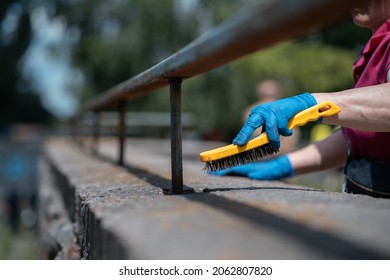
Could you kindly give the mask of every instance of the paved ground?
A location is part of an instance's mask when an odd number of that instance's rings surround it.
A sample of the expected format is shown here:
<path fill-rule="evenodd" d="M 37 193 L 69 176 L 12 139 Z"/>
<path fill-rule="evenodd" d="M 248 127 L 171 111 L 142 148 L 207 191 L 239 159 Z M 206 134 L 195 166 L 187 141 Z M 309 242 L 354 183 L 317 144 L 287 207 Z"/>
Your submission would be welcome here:
<path fill-rule="evenodd" d="M 101 143 L 98 158 L 81 151 L 75 146 L 61 140 L 52 140 L 46 147 L 48 161 L 53 168 L 70 216 L 75 223 L 83 258 L 179 259 L 386 259 L 390 257 L 390 222 L 390 201 L 362 196 L 328 192 L 277 182 L 255 181 L 237 177 L 215 177 L 203 173 L 203 165 L 196 159 L 199 152 L 210 148 L 210 144 L 201 142 L 184 142 L 183 149 L 185 159 L 184 170 L 184 180 L 186 185 L 195 189 L 196 193 L 179 196 L 163 195 L 162 189 L 170 186 L 169 142 L 146 140 L 129 140 L 126 152 L 126 168 L 121 168 L 111 163 L 116 153 L 116 142 L 108 140 Z"/>

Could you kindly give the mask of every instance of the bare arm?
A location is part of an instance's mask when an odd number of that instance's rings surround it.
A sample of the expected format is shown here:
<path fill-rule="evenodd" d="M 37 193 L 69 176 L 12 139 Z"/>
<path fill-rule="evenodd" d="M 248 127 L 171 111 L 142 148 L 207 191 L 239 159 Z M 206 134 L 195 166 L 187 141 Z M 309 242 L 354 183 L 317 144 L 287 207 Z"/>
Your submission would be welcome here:
<path fill-rule="evenodd" d="M 324 123 L 333 124 L 363 130 L 379 132 L 390 132 L 390 83 L 385 83 L 385 84 L 353 89 L 332 93 L 314 93 L 313 96 L 318 103 L 323 101 L 328 100 L 333 102 L 341 107 L 341 112 L 335 116 L 324 118 Z"/>
<path fill-rule="evenodd" d="M 296 175 L 316 171 L 317 171 L 333 167 L 342 166 L 340 165 L 344 164 L 347 158 L 347 143 L 340 129 L 330 136 L 322 141 L 309 145 L 303 148 L 287 155 L 294 170 Z"/>

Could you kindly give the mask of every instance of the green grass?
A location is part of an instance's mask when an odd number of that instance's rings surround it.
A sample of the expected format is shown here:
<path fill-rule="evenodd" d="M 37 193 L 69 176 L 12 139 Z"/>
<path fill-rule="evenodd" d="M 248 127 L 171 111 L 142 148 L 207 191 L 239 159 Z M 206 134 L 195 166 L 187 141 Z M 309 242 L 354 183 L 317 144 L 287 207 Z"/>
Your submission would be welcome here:
<path fill-rule="evenodd" d="M 9 228 L 4 222 L 0 220 L 0 260 L 27 260 L 38 259 L 39 253 L 38 237 L 36 232 L 34 230 L 21 227 L 16 233 L 12 232 Z"/>

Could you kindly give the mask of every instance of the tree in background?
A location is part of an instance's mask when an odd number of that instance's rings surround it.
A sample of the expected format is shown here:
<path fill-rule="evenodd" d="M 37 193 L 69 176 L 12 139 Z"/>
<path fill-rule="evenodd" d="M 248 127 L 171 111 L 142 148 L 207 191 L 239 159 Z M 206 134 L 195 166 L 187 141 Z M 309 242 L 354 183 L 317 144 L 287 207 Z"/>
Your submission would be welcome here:
<path fill-rule="evenodd" d="M 30 123 L 37 123 L 46 122 L 50 117 L 48 111 L 43 107 L 39 96 L 32 89 L 30 80 L 22 75 L 21 63 L 30 45 L 32 35 L 30 19 L 30 12 L 28 2 L 20 0 L 0 1 L 0 131 L 6 131 L 10 125 L 17 122 Z"/>
<path fill-rule="evenodd" d="M 85 80 L 80 88 L 76 89 L 81 99 L 85 100 L 147 69 L 180 49 L 211 27 L 220 23 L 235 13 L 240 7 L 249 2 L 241 0 L 195 1 L 167 0 L 163 1 L 143 0 L 115 0 L 111 1 L 95 0 L 48 0 L 43 1 L 50 16 L 62 18 L 69 34 L 75 39 L 72 48 L 71 62 L 73 67 L 81 71 Z M 296 41 L 281 44 L 195 78 L 184 81 L 183 110 L 195 113 L 198 119 L 199 129 L 203 134 L 218 128 L 221 135 L 228 141 L 241 125 L 242 112 L 247 105 L 253 102 L 255 85 L 262 79 L 273 78 L 280 81 L 287 95 L 293 95 L 305 91 L 330 91 L 348 88 L 352 85 L 351 65 L 355 57 L 357 46 L 366 40 L 368 34 L 360 33 L 350 23 L 344 23 L 334 28 L 328 29 L 316 35 Z M 157 93 L 135 101 L 130 106 L 131 110 L 152 110 L 163 111 L 168 110 L 169 100 L 166 88 Z"/>

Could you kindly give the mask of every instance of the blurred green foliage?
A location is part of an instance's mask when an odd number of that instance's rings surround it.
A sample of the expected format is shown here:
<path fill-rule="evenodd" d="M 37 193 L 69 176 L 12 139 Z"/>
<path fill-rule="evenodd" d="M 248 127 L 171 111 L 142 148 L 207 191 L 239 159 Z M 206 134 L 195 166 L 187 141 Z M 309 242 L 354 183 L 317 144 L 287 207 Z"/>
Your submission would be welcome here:
<path fill-rule="evenodd" d="M 0 132 L 7 131 L 10 125 L 17 122 L 28 123 L 40 123 L 45 122 L 51 118 L 50 113 L 43 107 L 39 96 L 32 88 L 32 81 L 23 75 L 21 65 L 24 57 L 27 52 L 32 40 L 31 20 L 30 7 L 26 1 L 18 0 L 0 1 Z"/>
<path fill-rule="evenodd" d="M 111 1 L 95 0 L 57 0 L 53 1 L 43 0 L 51 17 L 63 17 L 72 45 L 72 66 L 82 71 L 85 83 L 76 91 L 84 101 L 154 65 L 183 47 L 208 29 L 220 23 L 231 16 L 245 4 L 252 1 L 237 0 L 199 1 L 169 0 L 160 1 L 146 0 L 115 0 Z M 204 135 L 215 131 L 228 141 L 242 123 L 242 113 L 249 104 L 254 101 L 254 89 L 259 81 L 266 78 L 273 78 L 280 82 L 286 95 L 292 95 L 307 91 L 333 91 L 348 88 L 352 85 L 351 66 L 358 49 L 368 37 L 369 33 L 361 32 L 350 23 L 340 23 L 339 25 L 298 41 L 284 43 L 254 54 L 206 74 L 185 81 L 183 86 L 184 92 L 183 104 L 185 111 L 194 112 L 197 116 L 200 132 Z M 130 110 L 143 110 L 164 111 L 169 109 L 168 89 L 162 89 L 157 93 L 135 101 L 130 106 Z"/>
<path fill-rule="evenodd" d="M 239 129 L 243 121 L 243 111 L 252 103 L 256 101 L 254 92 L 257 83 L 261 80 L 271 78 L 279 81 L 286 97 L 307 91 L 318 92 L 336 91 L 350 87 L 352 83 L 351 65 L 355 59 L 352 51 L 338 47 L 310 42 L 286 42 L 237 61 L 211 73 L 194 79 L 185 90 L 186 96 L 184 102 L 185 108 L 200 115 L 204 114 L 208 117 L 200 119 L 200 127 L 204 131 L 217 127 L 226 132 Z M 229 138 L 233 135 L 225 134 Z"/>

